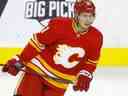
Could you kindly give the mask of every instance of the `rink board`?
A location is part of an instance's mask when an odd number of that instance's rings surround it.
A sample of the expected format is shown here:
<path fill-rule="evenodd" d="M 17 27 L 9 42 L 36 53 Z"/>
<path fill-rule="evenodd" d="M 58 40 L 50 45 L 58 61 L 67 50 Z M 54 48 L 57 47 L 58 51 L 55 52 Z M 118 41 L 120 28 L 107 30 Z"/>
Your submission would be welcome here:
<path fill-rule="evenodd" d="M 103 48 L 101 54 L 101 58 L 100 58 L 98 66 L 101 67 L 128 67 L 128 59 L 127 61 L 128 53 L 128 48 Z M 0 48 L 0 63 L 3 64 L 10 58 L 13 56 L 17 55 L 16 54 L 21 52 L 22 48 Z"/>

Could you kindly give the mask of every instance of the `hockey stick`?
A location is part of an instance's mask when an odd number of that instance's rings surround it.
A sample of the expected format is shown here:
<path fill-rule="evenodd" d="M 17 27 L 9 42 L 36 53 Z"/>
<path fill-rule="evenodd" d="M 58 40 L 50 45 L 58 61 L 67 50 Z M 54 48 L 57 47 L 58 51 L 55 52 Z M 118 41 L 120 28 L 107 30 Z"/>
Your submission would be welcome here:
<path fill-rule="evenodd" d="M 4 66 L 4 64 L 0 64 L 0 66 Z"/>
<path fill-rule="evenodd" d="M 70 84 L 68 83 L 73 84 L 73 81 L 64 79 L 62 79 L 51 77 L 47 75 L 39 74 L 40 73 L 36 74 L 38 72 L 35 73 L 29 72 L 24 69 L 21 69 L 19 70 L 28 74 L 30 74 L 34 76 L 35 76 L 39 77 L 37 76 L 44 78 L 45 76 L 45 78 L 54 80 L 58 82 L 63 82 L 61 83 Z M 26 68 L 28 68 L 34 71 L 36 71 L 32 69 L 26 66 Z M 0 64 L 0 66 L 4 66 L 4 64 Z"/>
<path fill-rule="evenodd" d="M 8 1 L 9 0 L 0 0 L 0 18 L 5 8 Z"/>

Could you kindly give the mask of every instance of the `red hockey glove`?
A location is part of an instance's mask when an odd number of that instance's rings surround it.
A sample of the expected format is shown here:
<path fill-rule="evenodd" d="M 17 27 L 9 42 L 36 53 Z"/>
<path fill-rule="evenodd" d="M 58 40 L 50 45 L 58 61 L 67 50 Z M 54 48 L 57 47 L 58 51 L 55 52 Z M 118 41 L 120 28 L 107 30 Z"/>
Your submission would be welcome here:
<path fill-rule="evenodd" d="M 18 56 L 15 57 L 17 58 L 13 58 L 7 61 L 7 62 L 4 66 L 2 70 L 3 72 L 7 72 L 12 75 L 15 76 L 17 75 L 20 70 L 23 66 L 23 65 Z"/>
<path fill-rule="evenodd" d="M 92 74 L 85 70 L 84 70 L 80 71 L 80 73 L 78 75 L 78 79 L 74 85 L 73 88 L 76 92 L 77 91 L 79 90 L 81 91 L 85 90 L 83 91 L 88 91 L 90 84 L 90 83 L 92 79 Z"/>

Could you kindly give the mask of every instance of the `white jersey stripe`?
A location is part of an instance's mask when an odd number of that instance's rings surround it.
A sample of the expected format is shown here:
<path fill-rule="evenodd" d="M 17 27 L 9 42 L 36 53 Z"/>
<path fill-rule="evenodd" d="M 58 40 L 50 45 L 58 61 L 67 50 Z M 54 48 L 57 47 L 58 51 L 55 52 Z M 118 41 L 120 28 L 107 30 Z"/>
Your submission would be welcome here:
<path fill-rule="evenodd" d="M 49 76 L 54 78 L 58 78 L 53 74 L 51 73 L 44 67 L 43 66 L 40 62 L 40 61 L 35 58 L 34 58 L 30 61 L 37 66 L 41 69 L 42 69 L 43 73 L 44 72 Z"/>

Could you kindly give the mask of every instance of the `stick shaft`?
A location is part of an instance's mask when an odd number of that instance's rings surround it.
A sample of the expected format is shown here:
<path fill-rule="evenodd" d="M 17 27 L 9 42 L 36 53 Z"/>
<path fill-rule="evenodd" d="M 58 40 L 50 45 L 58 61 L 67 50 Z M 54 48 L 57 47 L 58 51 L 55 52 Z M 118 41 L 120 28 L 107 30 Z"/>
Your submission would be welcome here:
<path fill-rule="evenodd" d="M 4 66 L 4 64 L 0 64 L 0 66 Z"/>
<path fill-rule="evenodd" d="M 6 5 L 8 1 L 9 0 L 0 0 L 0 18 L 2 14 Z"/>

